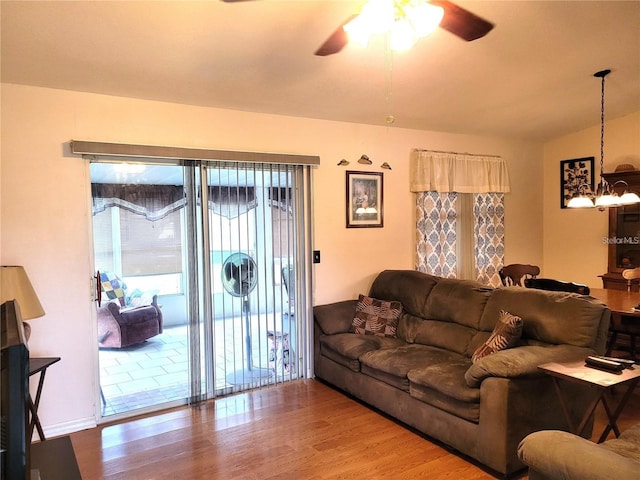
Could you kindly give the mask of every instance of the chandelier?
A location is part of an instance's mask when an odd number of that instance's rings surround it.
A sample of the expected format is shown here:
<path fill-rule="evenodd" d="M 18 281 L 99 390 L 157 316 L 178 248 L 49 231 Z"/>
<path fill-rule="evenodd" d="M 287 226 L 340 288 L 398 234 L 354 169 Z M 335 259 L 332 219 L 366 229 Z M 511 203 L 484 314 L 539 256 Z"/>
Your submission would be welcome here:
<path fill-rule="evenodd" d="M 577 185 L 575 193 L 567 205 L 568 208 L 589 208 L 598 207 L 599 211 L 604 211 L 608 207 L 614 207 L 633 204 L 640 203 L 640 197 L 635 193 L 626 190 L 620 197 L 604 178 L 604 136 L 605 78 L 612 71 L 607 69 L 594 73 L 594 77 L 601 78 L 601 123 L 600 146 L 600 181 L 597 187 L 595 197 L 587 184 Z M 623 181 L 619 181 L 614 184 L 622 183 L 627 183 Z"/>
<path fill-rule="evenodd" d="M 428 35 L 436 29 L 442 20 L 444 13 L 443 8 L 432 4 L 425 0 L 369 0 L 362 8 L 361 13 L 343 27 L 345 31 L 349 34 L 349 38 L 366 48 L 372 35 L 389 34 L 389 45 L 392 50 L 399 51 L 410 49 L 419 39 Z"/>

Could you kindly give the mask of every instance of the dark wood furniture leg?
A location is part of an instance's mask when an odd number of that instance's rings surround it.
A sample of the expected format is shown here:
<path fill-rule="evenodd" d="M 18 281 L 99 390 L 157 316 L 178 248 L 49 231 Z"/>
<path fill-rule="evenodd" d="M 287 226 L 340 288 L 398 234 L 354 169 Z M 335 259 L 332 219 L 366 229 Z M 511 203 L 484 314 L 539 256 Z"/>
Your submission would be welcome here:
<path fill-rule="evenodd" d="M 40 440 L 42 441 L 46 440 L 38 415 L 38 410 L 47 368 L 51 365 L 59 361 L 61 357 L 47 357 L 39 358 L 29 358 L 29 376 L 40 373 L 38 384 L 36 392 L 35 401 L 32 398 L 30 393 L 27 401 L 31 416 L 29 425 L 28 438 L 32 439 L 34 427 L 36 428 Z"/>
<path fill-rule="evenodd" d="M 588 406 L 578 426 L 576 427 L 567 408 L 565 400 L 560 384 L 560 379 L 552 376 L 553 383 L 562 409 L 569 428 L 570 432 L 580 436 L 589 419 L 596 409 L 598 403 L 602 399 L 605 391 L 598 389 L 594 398 Z"/>
<path fill-rule="evenodd" d="M 621 413 L 638 383 L 640 379 L 637 379 L 629 383 L 627 390 L 613 413 L 611 411 L 605 397 L 602 395 L 602 400 L 609 422 L 599 439 L 597 443 L 601 443 L 605 441 L 611 430 L 613 430 L 616 438 L 620 436 L 620 432 L 617 425 L 617 421 Z"/>

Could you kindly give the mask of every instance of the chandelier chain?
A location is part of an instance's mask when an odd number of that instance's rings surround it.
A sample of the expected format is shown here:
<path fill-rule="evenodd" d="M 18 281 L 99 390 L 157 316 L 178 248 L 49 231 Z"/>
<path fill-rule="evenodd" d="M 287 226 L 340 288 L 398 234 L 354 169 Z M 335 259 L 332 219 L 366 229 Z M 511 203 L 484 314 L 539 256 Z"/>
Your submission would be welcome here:
<path fill-rule="evenodd" d="M 605 127 L 604 123 L 605 115 L 604 117 L 605 107 L 605 102 L 604 104 L 605 96 L 605 76 L 603 74 L 601 84 L 601 124 L 600 147 L 600 154 L 601 172 L 605 171 L 604 170 L 604 131 Z"/>

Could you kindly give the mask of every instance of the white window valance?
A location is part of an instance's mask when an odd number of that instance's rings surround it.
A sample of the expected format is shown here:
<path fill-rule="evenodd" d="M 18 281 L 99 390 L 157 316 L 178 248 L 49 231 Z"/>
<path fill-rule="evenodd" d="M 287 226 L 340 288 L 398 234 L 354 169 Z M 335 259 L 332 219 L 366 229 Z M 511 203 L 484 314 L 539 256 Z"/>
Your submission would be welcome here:
<path fill-rule="evenodd" d="M 411 192 L 424 192 L 428 191 L 468 193 L 506 193 L 510 191 L 508 170 L 505 161 L 501 157 L 421 150 L 415 149 L 411 155 L 410 186 Z"/>
<path fill-rule="evenodd" d="M 143 216 L 150 221 L 156 221 L 164 218 L 172 212 L 179 210 L 187 205 L 186 195 L 183 186 L 177 185 L 123 184 L 108 184 L 92 183 L 93 216 L 111 207 L 118 207 Z M 251 186 L 235 186 L 208 186 L 208 208 L 220 216 L 233 219 L 257 207 L 255 187 Z"/>

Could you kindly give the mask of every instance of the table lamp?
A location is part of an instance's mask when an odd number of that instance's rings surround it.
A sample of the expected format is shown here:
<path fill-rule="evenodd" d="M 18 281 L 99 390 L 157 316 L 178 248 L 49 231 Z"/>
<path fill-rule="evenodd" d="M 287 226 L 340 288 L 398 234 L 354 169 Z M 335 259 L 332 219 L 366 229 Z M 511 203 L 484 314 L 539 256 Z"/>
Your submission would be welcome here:
<path fill-rule="evenodd" d="M 45 312 L 36 294 L 23 266 L 1 266 L 0 271 L 0 304 L 10 300 L 16 300 L 18 304 L 23 320 L 34 319 L 43 316 Z M 26 340 L 29 339 L 31 329 L 27 322 L 23 322 Z"/>

